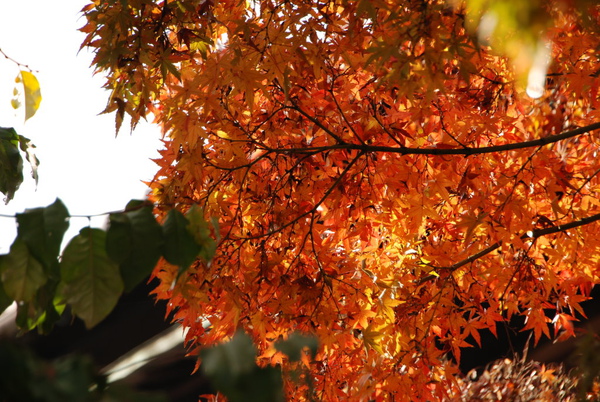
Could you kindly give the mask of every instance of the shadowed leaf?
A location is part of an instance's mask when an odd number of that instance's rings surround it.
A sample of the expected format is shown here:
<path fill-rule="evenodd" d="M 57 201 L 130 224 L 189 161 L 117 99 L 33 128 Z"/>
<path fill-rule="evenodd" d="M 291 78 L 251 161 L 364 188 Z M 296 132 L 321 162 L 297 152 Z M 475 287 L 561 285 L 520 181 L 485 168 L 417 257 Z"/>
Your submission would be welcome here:
<path fill-rule="evenodd" d="M 87 328 L 93 327 L 106 317 L 113 309 L 123 291 L 123 282 L 121 278 L 118 265 L 109 258 L 105 251 L 106 232 L 99 229 L 83 228 L 79 234 L 70 241 L 63 254 L 61 264 L 61 273 L 64 286 L 62 290 L 64 301 L 70 305 L 73 312 L 85 322 Z"/>
<path fill-rule="evenodd" d="M 0 277 L 7 295 L 17 301 L 32 301 L 37 290 L 46 283 L 47 277 L 41 264 L 29 251 L 26 245 L 22 240 L 17 238 L 10 249 L 10 253 L 0 259 Z"/>
<path fill-rule="evenodd" d="M 163 241 L 162 230 L 152 212 L 152 208 L 144 206 L 139 209 L 122 213 L 110 215 L 110 225 L 107 232 L 106 249 L 108 256 L 119 264 L 126 291 L 130 291 L 144 278 L 150 274 L 162 254 Z"/>

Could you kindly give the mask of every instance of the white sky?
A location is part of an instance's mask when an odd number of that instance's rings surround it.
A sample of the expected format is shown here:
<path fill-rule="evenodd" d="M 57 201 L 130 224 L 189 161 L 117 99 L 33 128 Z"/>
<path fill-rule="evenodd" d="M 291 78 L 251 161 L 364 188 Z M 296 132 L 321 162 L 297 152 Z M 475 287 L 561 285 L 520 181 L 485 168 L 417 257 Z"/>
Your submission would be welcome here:
<path fill-rule="evenodd" d="M 30 138 L 37 147 L 36 153 L 40 161 L 38 186 L 36 190 L 27 162 L 24 170 L 25 180 L 8 206 L 0 201 L 0 214 L 13 214 L 31 208 L 50 205 L 58 196 L 73 215 L 90 215 L 122 209 L 131 198 L 144 198 L 147 188 L 141 181 L 151 179 L 157 167 L 150 159 L 158 157 L 156 150 L 161 148 L 159 128 L 142 122 L 131 136 L 127 120 L 123 125 L 119 135 L 115 140 L 114 115 L 97 115 L 105 108 L 109 93 L 101 88 L 105 80 L 100 76 L 94 76 L 90 66 L 92 55 L 87 50 L 77 51 L 85 35 L 76 30 L 85 24 L 79 12 L 89 1 L 85 0 L 51 1 L 43 0 L 0 0 L 0 47 L 8 56 L 36 70 L 43 98 L 37 114 L 23 124 L 24 106 L 15 112 L 10 103 L 19 67 L 0 56 L 0 127 L 15 127 L 18 133 Z M 0 217 L 0 253 L 6 253 L 16 234 L 15 219 Z M 65 239 L 69 240 L 84 226 L 88 224 L 88 219 L 73 218 Z M 104 217 L 92 219 L 92 226 L 101 226 L 106 221 Z"/>

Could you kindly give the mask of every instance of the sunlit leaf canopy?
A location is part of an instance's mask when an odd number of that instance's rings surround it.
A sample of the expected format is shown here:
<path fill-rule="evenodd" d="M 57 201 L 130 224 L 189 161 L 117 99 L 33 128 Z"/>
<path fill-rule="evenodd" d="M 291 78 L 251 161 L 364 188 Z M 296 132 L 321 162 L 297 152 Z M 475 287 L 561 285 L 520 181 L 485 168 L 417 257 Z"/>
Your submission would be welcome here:
<path fill-rule="evenodd" d="M 524 2 L 366 1 L 105 1 L 87 5 L 84 44 L 95 49 L 95 67 L 107 75 L 106 88 L 112 92 L 105 112 L 115 112 L 118 129 L 127 114 L 133 125 L 150 114 L 166 133 L 158 171 L 150 186 L 160 214 L 175 206 L 184 213 L 197 202 L 207 218 L 219 220 L 211 234 L 219 241 L 214 260 L 198 259 L 187 272 L 162 261 L 153 272 L 161 281 L 156 296 L 168 299 L 175 318 L 189 328 L 188 340 L 199 348 L 229 339 L 239 327 L 250 333 L 260 350 L 260 363 L 282 362 L 272 343 L 296 330 L 318 336 L 321 347 L 309 366 L 318 400 L 374 399 L 419 400 L 451 398 L 456 389 L 460 348 L 479 344 L 481 328 L 495 332 L 497 322 L 522 315 L 536 342 L 543 336 L 573 335 L 572 321 L 598 278 L 599 241 L 598 150 L 598 6 L 584 2 Z M 529 95 L 525 92 L 532 67 L 540 67 L 543 79 Z M 303 399 L 303 387 L 287 382 L 288 398 Z M 483 17 L 488 18 L 487 31 L 479 31 Z M 285 372 L 298 364 L 283 361 Z"/>

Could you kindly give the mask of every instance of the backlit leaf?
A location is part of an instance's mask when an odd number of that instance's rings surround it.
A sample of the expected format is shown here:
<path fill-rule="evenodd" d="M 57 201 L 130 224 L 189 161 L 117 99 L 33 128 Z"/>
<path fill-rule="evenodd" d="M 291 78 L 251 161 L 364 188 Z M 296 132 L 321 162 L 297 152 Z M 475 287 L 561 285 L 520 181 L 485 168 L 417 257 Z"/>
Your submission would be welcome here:
<path fill-rule="evenodd" d="M 25 107 L 25 121 L 32 117 L 36 113 L 39 108 L 42 99 L 40 87 L 39 83 L 35 75 L 31 72 L 22 70 L 16 80 L 18 82 L 22 82 L 24 87 Z"/>
<path fill-rule="evenodd" d="M 374 349 L 377 353 L 382 354 L 383 352 L 380 341 L 384 334 L 376 330 L 370 325 L 362 331 L 362 335 L 365 346 L 369 348 Z"/>

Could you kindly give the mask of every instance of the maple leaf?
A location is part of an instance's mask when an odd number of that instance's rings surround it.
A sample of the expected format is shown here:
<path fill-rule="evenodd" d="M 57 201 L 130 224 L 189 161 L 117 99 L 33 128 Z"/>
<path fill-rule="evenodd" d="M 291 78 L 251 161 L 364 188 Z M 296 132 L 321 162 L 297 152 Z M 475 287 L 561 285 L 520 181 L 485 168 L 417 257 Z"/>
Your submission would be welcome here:
<path fill-rule="evenodd" d="M 376 331 L 372 325 L 370 325 L 362 331 L 362 338 L 364 343 L 366 347 L 374 350 L 381 355 L 383 353 L 383 349 L 379 341 L 384 335 L 382 332 Z"/>

